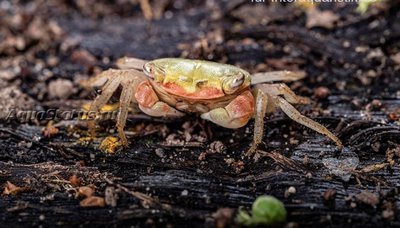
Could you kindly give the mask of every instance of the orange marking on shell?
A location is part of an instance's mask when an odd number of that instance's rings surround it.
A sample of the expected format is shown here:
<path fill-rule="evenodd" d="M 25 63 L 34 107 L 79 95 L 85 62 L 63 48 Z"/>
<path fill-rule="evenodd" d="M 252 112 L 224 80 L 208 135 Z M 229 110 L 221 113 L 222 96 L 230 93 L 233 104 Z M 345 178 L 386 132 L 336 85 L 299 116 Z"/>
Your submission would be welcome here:
<path fill-rule="evenodd" d="M 254 113 L 254 98 L 251 92 L 249 91 L 245 91 L 240 95 L 238 96 L 227 105 L 226 109 L 229 111 L 233 118 L 242 118 L 246 119 Z"/>
<path fill-rule="evenodd" d="M 182 87 L 176 84 L 172 83 L 166 83 L 162 85 L 165 90 L 169 93 L 180 96 L 192 99 L 213 99 L 221 97 L 225 95 L 221 90 L 213 87 L 205 87 L 193 93 L 189 93 Z"/>
<path fill-rule="evenodd" d="M 158 101 L 159 101 L 158 97 L 154 91 L 151 85 L 148 81 L 145 81 L 139 84 L 135 93 L 135 97 L 137 101 L 141 106 L 145 107 L 150 108 Z"/>

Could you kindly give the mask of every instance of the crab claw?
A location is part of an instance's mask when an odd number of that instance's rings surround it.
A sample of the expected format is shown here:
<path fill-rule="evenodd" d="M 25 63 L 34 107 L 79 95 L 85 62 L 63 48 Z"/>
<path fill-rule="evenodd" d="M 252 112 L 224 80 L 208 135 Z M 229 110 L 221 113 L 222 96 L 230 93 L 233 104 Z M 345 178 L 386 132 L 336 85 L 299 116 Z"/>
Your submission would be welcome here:
<path fill-rule="evenodd" d="M 174 108 L 163 102 L 159 101 L 160 102 L 156 102 L 152 107 L 145 107 L 141 105 L 139 105 L 139 107 L 142 111 L 148 115 L 156 117 L 170 117 L 174 118 L 177 117 L 181 117 L 185 115 L 185 114 L 179 111 Z"/>
<path fill-rule="evenodd" d="M 234 129 L 242 127 L 247 124 L 247 123 L 252 116 L 254 112 L 254 98 L 250 91 L 246 91 L 237 97 L 229 103 L 226 107 L 222 108 L 217 108 L 210 111 L 201 115 L 201 118 L 208 120 L 214 123 L 226 128 L 230 128 Z"/>
<path fill-rule="evenodd" d="M 135 94 L 135 97 L 139 105 L 139 107 L 142 111 L 148 115 L 156 117 L 181 117 L 185 115 L 185 114 L 177 110 L 166 103 L 159 100 L 158 96 L 157 95 L 148 81 L 144 81 L 139 85 Z"/>

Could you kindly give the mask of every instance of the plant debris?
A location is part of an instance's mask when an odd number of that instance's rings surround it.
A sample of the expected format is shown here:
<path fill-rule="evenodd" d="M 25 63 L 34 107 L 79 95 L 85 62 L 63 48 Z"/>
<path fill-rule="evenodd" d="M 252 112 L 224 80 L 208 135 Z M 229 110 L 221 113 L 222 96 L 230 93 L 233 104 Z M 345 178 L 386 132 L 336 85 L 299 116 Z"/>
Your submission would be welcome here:
<path fill-rule="evenodd" d="M 3 195 L 16 195 L 23 192 L 29 191 L 29 187 L 19 187 L 8 181 L 7 181 L 3 191 Z"/>

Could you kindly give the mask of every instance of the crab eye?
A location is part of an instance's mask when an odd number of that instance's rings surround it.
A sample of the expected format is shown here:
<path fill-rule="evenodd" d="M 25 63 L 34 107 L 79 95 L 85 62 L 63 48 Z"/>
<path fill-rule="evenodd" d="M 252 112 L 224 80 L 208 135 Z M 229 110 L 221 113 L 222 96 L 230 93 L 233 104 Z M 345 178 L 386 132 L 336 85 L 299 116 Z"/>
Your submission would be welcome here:
<path fill-rule="evenodd" d="M 239 72 L 238 74 L 231 76 L 228 77 L 225 81 L 223 85 L 224 92 L 227 94 L 231 94 L 235 92 L 244 82 L 245 76 L 243 73 Z"/>
<path fill-rule="evenodd" d="M 155 63 L 147 62 L 143 67 L 143 72 L 149 77 L 158 81 L 162 81 L 163 80 L 165 76 L 165 72 L 159 67 L 154 64 Z"/>
<path fill-rule="evenodd" d="M 241 75 L 237 77 L 232 80 L 231 86 L 232 88 L 236 88 L 242 85 L 244 81 L 244 76 L 243 74 L 239 74 Z"/>
<path fill-rule="evenodd" d="M 143 70 L 143 71 L 148 77 L 153 78 L 154 78 L 154 72 L 153 68 L 154 64 L 150 63 L 146 63 L 145 65 L 144 63 Z"/>

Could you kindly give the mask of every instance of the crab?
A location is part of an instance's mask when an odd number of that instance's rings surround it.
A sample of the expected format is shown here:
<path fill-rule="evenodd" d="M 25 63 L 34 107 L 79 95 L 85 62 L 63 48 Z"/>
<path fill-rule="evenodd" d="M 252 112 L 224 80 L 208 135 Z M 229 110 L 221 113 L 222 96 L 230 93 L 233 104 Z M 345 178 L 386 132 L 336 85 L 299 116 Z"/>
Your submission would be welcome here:
<path fill-rule="evenodd" d="M 94 87 L 102 86 L 102 91 L 91 104 L 89 111 L 97 113 L 110 99 L 113 94 L 118 88 L 122 87 L 116 126 L 120 140 L 124 146 L 129 146 L 124 130 L 130 107 L 136 105 L 143 113 L 155 117 L 162 117 L 179 118 L 190 113 L 198 114 L 202 118 L 225 128 L 237 129 L 245 126 L 251 118 L 255 118 L 253 142 L 244 155 L 250 156 L 255 153 L 258 145 L 262 142 L 264 127 L 264 118 L 266 114 L 275 111 L 278 107 L 291 119 L 309 128 L 326 136 L 336 143 L 339 148 L 343 147 L 340 139 L 330 132 L 327 128 L 313 120 L 301 114 L 293 105 L 305 105 L 310 103 L 308 98 L 296 95 L 286 84 L 274 82 L 286 82 L 299 80 L 305 77 L 305 71 L 280 71 L 257 73 L 252 75 L 246 71 L 236 66 L 208 61 L 176 58 L 165 58 L 149 61 L 133 58 L 125 57 L 118 60 L 116 64 L 119 69 L 109 69 L 90 79 L 83 84 L 87 86 Z"/>

